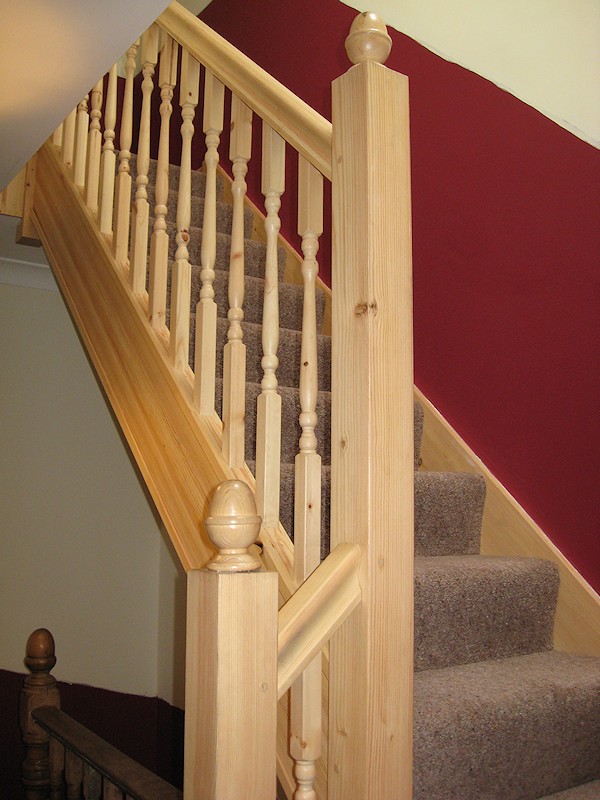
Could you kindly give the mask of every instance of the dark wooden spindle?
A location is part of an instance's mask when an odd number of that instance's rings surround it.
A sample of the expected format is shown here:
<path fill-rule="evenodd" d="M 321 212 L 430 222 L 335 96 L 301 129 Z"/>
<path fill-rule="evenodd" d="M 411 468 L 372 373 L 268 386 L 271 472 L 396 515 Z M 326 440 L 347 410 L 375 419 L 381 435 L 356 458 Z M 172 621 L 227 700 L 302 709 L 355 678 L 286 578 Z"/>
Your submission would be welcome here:
<path fill-rule="evenodd" d="M 49 735 L 35 723 L 31 715 L 33 710 L 42 706 L 60 707 L 60 698 L 55 678 L 50 673 L 56 662 L 54 640 L 51 633 L 45 629 L 38 629 L 32 633 L 27 641 L 25 663 L 31 674 L 26 677 L 20 697 L 20 724 L 23 738 L 26 748 L 26 755 L 22 769 L 22 780 L 25 800 L 44 800 L 48 795 L 50 784 L 49 753 Z"/>

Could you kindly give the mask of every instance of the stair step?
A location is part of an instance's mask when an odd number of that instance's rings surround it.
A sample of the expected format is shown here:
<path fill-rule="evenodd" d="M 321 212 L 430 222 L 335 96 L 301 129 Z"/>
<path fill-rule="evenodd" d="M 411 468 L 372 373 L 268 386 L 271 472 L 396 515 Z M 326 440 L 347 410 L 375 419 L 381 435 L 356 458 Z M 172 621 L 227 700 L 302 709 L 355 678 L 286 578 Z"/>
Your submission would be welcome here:
<path fill-rule="evenodd" d="M 473 554 L 479 554 L 481 525 L 486 490 L 484 478 L 479 474 L 430 472 L 420 471 L 415 473 L 415 554 L 422 556 Z"/>
<path fill-rule="evenodd" d="M 539 800 L 600 800 L 600 780 L 596 780 L 579 785 L 551 795 L 547 795 Z"/>
<path fill-rule="evenodd" d="M 231 233 L 233 210 L 231 204 L 218 201 L 216 207 L 216 230 L 223 233 Z M 204 208 L 204 202 L 203 195 L 194 194 L 191 198 L 191 209 L 190 216 L 192 223 L 201 228 L 203 220 Z M 178 192 L 173 189 L 168 193 L 166 220 L 175 223 L 177 215 Z M 250 239 L 254 222 L 254 217 L 251 209 L 247 207 L 244 211 L 244 237 Z M 153 216 L 156 202 L 154 184 L 149 184 L 147 188 L 151 216 Z M 135 196 L 135 183 L 132 187 L 132 195 Z M 154 222 L 154 217 L 150 225 L 150 233 Z"/>
<path fill-rule="evenodd" d="M 191 196 L 204 197 L 206 182 L 206 174 L 200 169 L 191 171 Z M 177 192 L 179 187 L 180 165 L 169 164 L 169 190 Z M 149 185 L 155 185 L 156 181 L 157 161 L 151 158 L 148 173 Z M 137 173 L 137 155 L 132 153 L 130 160 L 130 168 L 134 186 Z M 223 179 L 221 175 L 217 173 L 217 199 L 221 198 L 223 187 Z M 117 167 L 118 165 L 118 152 L 117 154 Z"/>
<path fill-rule="evenodd" d="M 550 651 L 494 661 L 489 661 L 420 672 L 415 675 L 414 792 L 414 800 L 533 800 L 600 777 L 600 659 Z"/>
<path fill-rule="evenodd" d="M 539 559 L 490 557 L 467 555 L 423 557 L 415 559 L 415 670 L 426 670 L 442 668 L 456 664 L 502 658 L 550 649 L 552 645 L 553 620 L 559 583 L 558 571 L 554 563 Z"/>

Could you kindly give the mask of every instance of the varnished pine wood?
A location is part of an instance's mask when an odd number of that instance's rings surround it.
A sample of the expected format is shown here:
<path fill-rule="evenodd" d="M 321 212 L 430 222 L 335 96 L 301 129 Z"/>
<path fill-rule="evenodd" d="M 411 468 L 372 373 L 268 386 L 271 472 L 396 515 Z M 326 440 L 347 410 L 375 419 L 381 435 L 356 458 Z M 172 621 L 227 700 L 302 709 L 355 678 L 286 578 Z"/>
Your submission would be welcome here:
<path fill-rule="evenodd" d="M 18 217 L 22 216 L 23 210 L 25 187 L 25 179 L 26 167 L 23 167 L 10 183 L 4 188 L 0 194 L 0 214 Z"/>
<path fill-rule="evenodd" d="M 252 564 L 248 548 L 256 539 L 260 528 L 260 519 L 251 490 L 242 481 L 229 481 L 219 486 L 211 500 L 206 525 L 212 540 L 219 552 L 202 571 L 193 571 L 188 574 L 184 791 L 186 797 L 207 800 L 240 797 L 256 800 L 273 797 L 275 792 L 277 677 L 277 574 L 256 570 L 259 562 Z"/>
<path fill-rule="evenodd" d="M 159 25 L 184 46 L 220 80 L 244 101 L 261 118 L 289 142 L 291 146 L 306 158 L 326 177 L 331 179 L 331 126 L 328 121 L 257 65 L 178 3 L 172 3 L 156 21 Z"/>
<path fill-rule="evenodd" d="M 423 469 L 434 471 L 461 471 L 482 474 L 486 483 L 486 498 L 482 523 L 481 552 L 488 555 L 536 557 L 553 561 L 559 569 L 560 583 L 554 627 L 554 646 L 560 650 L 600 656 L 600 597 L 491 472 L 437 410 L 419 390 L 414 391 L 424 410 L 424 426 L 421 456 Z"/>
<path fill-rule="evenodd" d="M 170 354 L 174 367 L 179 370 L 187 370 L 189 355 L 189 337 L 191 290 L 191 272 L 188 247 L 191 210 L 191 149 L 194 132 L 194 122 L 195 111 L 198 101 L 200 65 L 189 53 L 183 50 L 182 55 L 179 102 L 181 107 L 182 121 L 181 129 L 182 143 L 177 212 L 176 252 L 172 275 L 170 326 Z"/>
<path fill-rule="evenodd" d="M 279 524 L 281 428 L 281 397 L 277 391 L 278 383 L 277 379 L 279 332 L 278 266 L 277 247 L 280 224 L 279 212 L 282 194 L 285 187 L 285 141 L 270 126 L 263 122 L 262 155 L 262 193 L 265 198 L 266 217 L 265 226 L 267 237 L 262 326 L 262 340 L 263 356 L 261 362 L 263 374 L 257 405 L 256 457 L 256 483 L 257 505 L 266 528 L 274 527 Z"/>
<path fill-rule="evenodd" d="M 359 581 L 359 571 L 362 565 L 360 547 L 352 544 L 339 544 L 300 586 L 280 610 L 278 645 L 279 656 L 278 671 L 278 697 L 284 693 L 361 601 L 361 587 Z"/>
<path fill-rule="evenodd" d="M 116 163 L 116 156 L 114 142 L 115 136 L 117 105 L 117 64 L 110 67 L 104 119 L 105 126 L 104 131 L 104 140 L 101 157 L 100 168 L 99 195 L 99 226 L 102 233 L 107 234 L 112 234 L 112 225 L 114 201 L 114 190 Z"/>
<path fill-rule="evenodd" d="M 409 800 L 412 796 L 413 548 L 414 531 L 412 325 L 410 166 L 407 78 L 371 61 L 355 66 L 333 83 L 333 293 L 331 546 L 347 540 L 360 546 L 362 603 L 330 641 L 330 710 L 328 782 L 330 799 Z"/>
<path fill-rule="evenodd" d="M 136 191 L 131 224 L 130 265 L 130 280 L 134 293 L 141 294 L 145 293 L 146 277 L 149 216 L 149 207 L 147 190 L 149 165 L 151 100 L 154 86 L 153 78 L 158 56 L 158 29 L 154 24 L 142 35 L 142 100 L 136 168 Z"/>
<path fill-rule="evenodd" d="M 89 96 L 87 93 L 77 107 L 75 136 L 74 155 L 73 178 L 76 185 L 83 189 L 85 181 L 89 119 L 88 106 Z"/>
<path fill-rule="evenodd" d="M 100 168 L 102 141 L 101 123 L 103 95 L 103 78 L 96 83 L 91 93 L 90 108 L 90 124 L 88 136 L 88 150 L 86 170 L 85 189 L 84 195 L 87 206 L 94 212 L 98 210 L 99 192 Z"/>
<path fill-rule="evenodd" d="M 233 206 L 228 290 L 228 317 L 229 325 L 223 359 L 223 453 L 230 466 L 241 466 L 244 462 L 246 351 L 241 323 L 244 316 L 244 204 L 247 188 L 245 179 L 251 154 L 252 111 L 238 96 L 232 95 L 231 115 L 230 157 L 234 179 L 231 189 Z"/>
<path fill-rule="evenodd" d="M 62 160 L 67 167 L 72 167 L 73 163 L 75 134 L 76 113 L 77 109 L 75 107 L 69 114 L 63 123 L 63 132 L 61 148 Z"/>
<path fill-rule="evenodd" d="M 38 157 L 38 182 L 34 200 L 34 220 L 53 271 L 101 381 L 184 568 L 197 568 L 206 562 L 212 550 L 206 537 L 199 534 L 200 521 L 205 517 L 206 497 L 218 483 L 233 476 L 220 457 L 218 429 L 210 418 L 203 422 L 192 410 L 190 380 L 171 368 L 166 350 L 150 328 L 143 305 L 138 302 L 128 287 L 122 271 L 117 270 L 107 243 L 95 227 L 93 218 L 62 169 L 51 145 L 44 145 Z"/>
<path fill-rule="evenodd" d="M 178 45 L 168 35 L 164 34 L 160 60 L 159 83 L 161 94 L 160 116 L 161 120 L 155 190 L 155 203 L 153 232 L 151 238 L 149 268 L 149 317 L 152 328 L 163 329 L 166 324 L 166 305 L 169 239 L 166 220 L 169 185 L 169 135 L 173 93 L 177 78 Z"/>
<path fill-rule="evenodd" d="M 318 387 L 317 361 L 316 288 L 318 239 L 323 229 L 323 178 L 307 160 L 299 155 L 298 198 L 298 232 L 302 238 L 304 291 L 299 391 L 301 410 L 299 421 L 302 432 L 299 443 L 300 451 L 296 457 L 295 465 L 294 574 L 298 583 L 304 580 L 319 566 L 321 539 L 321 458 L 317 451 L 315 428 L 318 421 L 316 411 Z M 298 800 L 315 800 L 316 761 L 321 753 L 321 681 L 322 669 L 320 653 L 290 688 L 290 752 L 296 763 L 295 774 L 298 786 L 295 796 Z"/>
<path fill-rule="evenodd" d="M 125 79 L 125 86 L 121 116 L 119 151 L 119 162 L 118 173 L 116 177 L 113 229 L 113 249 L 115 258 L 120 265 L 125 267 L 128 257 L 129 235 L 132 179 L 130 166 L 132 135 L 133 107 L 133 84 L 139 40 L 135 41 L 126 52 Z"/>
<path fill-rule="evenodd" d="M 60 148 L 62 146 L 63 128 L 63 122 L 55 130 L 51 138 L 53 144 Z"/>
<path fill-rule="evenodd" d="M 205 74 L 203 127 L 205 135 L 206 152 L 204 161 L 206 174 L 201 249 L 201 285 L 199 301 L 196 306 L 195 365 L 194 398 L 201 414 L 213 414 L 215 407 L 217 305 L 214 300 L 215 295 L 213 285 L 215 276 L 216 248 L 216 184 L 217 168 L 219 160 L 218 147 L 223 127 L 224 99 L 224 85 L 206 69 Z"/>
<path fill-rule="evenodd" d="M 16 243 L 31 246 L 41 246 L 41 242 L 34 224 L 32 216 L 33 201 L 35 190 L 37 174 L 37 157 L 35 154 L 27 164 L 25 170 L 24 198 L 23 202 L 22 217 L 18 224 L 15 239 Z"/>

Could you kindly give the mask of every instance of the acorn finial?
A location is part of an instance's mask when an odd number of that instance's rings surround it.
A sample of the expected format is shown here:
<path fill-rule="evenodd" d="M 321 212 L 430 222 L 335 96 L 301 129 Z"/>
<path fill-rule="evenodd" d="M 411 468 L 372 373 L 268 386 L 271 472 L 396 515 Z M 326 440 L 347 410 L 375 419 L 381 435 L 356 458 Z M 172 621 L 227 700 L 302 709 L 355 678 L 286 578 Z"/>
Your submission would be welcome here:
<path fill-rule="evenodd" d="M 385 25 L 379 16 L 372 12 L 363 12 L 354 19 L 348 36 L 345 41 L 346 52 L 351 62 L 355 65 L 367 61 L 373 61 L 383 64 L 387 59 L 391 50 L 392 42 Z"/>
<path fill-rule="evenodd" d="M 260 569 L 261 560 L 247 550 L 256 541 L 260 530 L 261 518 L 257 513 L 254 496 L 247 484 L 238 480 L 229 480 L 220 484 L 215 491 L 209 507 L 209 516 L 204 523 L 211 540 L 220 552 L 206 564 L 206 569 L 219 572 L 248 572 Z"/>
<path fill-rule="evenodd" d="M 24 662 L 33 675 L 46 674 L 50 672 L 56 664 L 55 649 L 55 643 L 52 634 L 47 629 L 41 628 L 34 631 L 28 638 L 26 648 L 26 655 Z"/>

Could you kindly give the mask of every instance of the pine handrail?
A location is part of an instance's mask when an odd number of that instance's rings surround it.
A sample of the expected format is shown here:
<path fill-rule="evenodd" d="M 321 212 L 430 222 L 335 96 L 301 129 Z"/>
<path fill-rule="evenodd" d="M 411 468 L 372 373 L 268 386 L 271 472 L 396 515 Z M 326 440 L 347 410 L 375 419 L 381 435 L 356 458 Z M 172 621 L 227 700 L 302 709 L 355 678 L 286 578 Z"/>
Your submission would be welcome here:
<path fill-rule="evenodd" d="M 332 134 L 331 123 L 204 23 L 175 1 L 157 18 L 157 24 L 184 47 L 225 85 L 232 90 L 256 113 L 282 136 L 293 147 L 315 166 L 325 177 L 331 180 L 331 148 Z"/>

